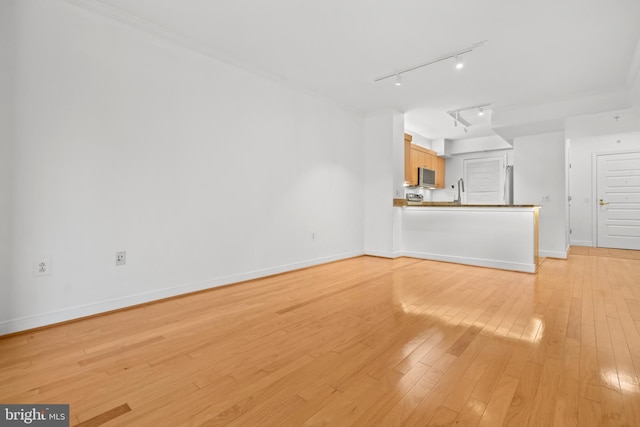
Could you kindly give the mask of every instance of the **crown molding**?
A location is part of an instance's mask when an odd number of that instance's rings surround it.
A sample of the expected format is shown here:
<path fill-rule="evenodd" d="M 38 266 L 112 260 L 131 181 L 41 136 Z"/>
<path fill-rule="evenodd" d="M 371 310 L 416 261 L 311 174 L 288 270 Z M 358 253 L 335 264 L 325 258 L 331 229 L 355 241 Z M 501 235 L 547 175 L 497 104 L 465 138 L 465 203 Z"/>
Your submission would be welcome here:
<path fill-rule="evenodd" d="M 242 69 L 253 74 L 258 74 L 273 80 L 284 80 L 282 77 L 257 67 L 242 63 L 236 59 L 205 42 L 194 37 L 186 35 L 178 31 L 164 26 L 103 0 L 62 0 L 62 1 L 90 12 L 119 22 L 125 25 L 170 42 L 181 47 L 209 57 L 216 61 Z"/>
<path fill-rule="evenodd" d="M 181 48 L 203 55 L 217 62 L 243 71 L 249 74 L 260 77 L 287 89 L 297 91 L 313 97 L 321 101 L 349 112 L 363 116 L 363 112 L 358 109 L 309 89 L 288 79 L 280 74 L 274 73 L 264 68 L 240 60 L 236 57 L 213 47 L 211 44 L 162 25 L 103 0 L 61 0 L 61 1 L 89 12 L 115 21 L 161 39 Z"/>

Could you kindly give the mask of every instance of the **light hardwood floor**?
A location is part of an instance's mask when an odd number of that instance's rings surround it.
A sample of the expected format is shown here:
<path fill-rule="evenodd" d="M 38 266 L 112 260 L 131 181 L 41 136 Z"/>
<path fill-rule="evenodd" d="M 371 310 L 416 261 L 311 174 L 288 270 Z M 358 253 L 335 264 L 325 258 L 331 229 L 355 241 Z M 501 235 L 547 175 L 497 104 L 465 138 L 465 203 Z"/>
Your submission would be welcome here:
<path fill-rule="evenodd" d="M 23 334 L 0 338 L 0 403 L 70 403 L 72 425 L 180 426 L 185 425 L 265 426 L 336 425 L 387 426 L 399 425 L 536 426 L 640 426 L 640 259 L 638 252 L 600 253 L 575 248 L 567 260 L 546 259 L 536 275 L 404 258 L 393 260 L 362 257 L 213 290 Z"/>

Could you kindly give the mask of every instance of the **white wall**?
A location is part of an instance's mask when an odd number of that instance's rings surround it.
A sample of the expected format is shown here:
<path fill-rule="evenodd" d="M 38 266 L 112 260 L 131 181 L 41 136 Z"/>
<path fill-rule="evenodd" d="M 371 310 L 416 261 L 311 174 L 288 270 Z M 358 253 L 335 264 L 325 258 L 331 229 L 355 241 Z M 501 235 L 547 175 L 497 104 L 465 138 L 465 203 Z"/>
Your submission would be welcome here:
<path fill-rule="evenodd" d="M 367 254 L 386 257 L 395 257 L 400 249 L 400 214 L 399 209 L 393 207 L 393 197 L 404 197 L 404 116 L 397 112 L 389 111 L 372 115 L 366 118 L 364 127 L 365 139 L 365 185 L 364 198 L 365 202 L 364 223 L 364 249 Z"/>
<path fill-rule="evenodd" d="M 11 210 L 10 206 L 11 192 L 11 173 L 12 169 L 11 156 L 11 141 L 13 137 L 12 115 L 13 97 L 13 66 L 15 59 L 15 52 L 13 48 L 13 33 L 14 11 L 15 2 L 2 1 L 0 5 L 0 313 L 10 313 L 11 307 L 10 267 L 11 263 Z"/>
<path fill-rule="evenodd" d="M 570 142 L 570 157 L 572 166 L 570 170 L 570 192 L 572 199 L 570 212 L 571 236 L 571 244 L 579 246 L 596 246 L 595 237 L 593 231 L 593 209 L 596 202 L 593 198 L 592 172 L 593 172 L 592 158 L 594 153 L 608 153 L 630 151 L 640 151 L 640 132 L 629 132 L 624 133 L 590 136 L 581 136 L 572 138 Z"/>
<path fill-rule="evenodd" d="M 0 148 L 13 150 L 13 179 L 10 190 L 0 187 L 2 200 L 12 193 L 14 258 L 9 285 L 11 311 L 0 311 L 0 334 L 186 292 L 347 257 L 363 253 L 363 182 L 364 122 L 360 116 L 310 96 L 221 63 L 138 30 L 64 2 L 20 0 L 16 39 L 14 122 L 15 136 L 10 146 Z M 32 275 L 32 261 L 45 256 L 52 259 L 52 275 L 37 278 Z M 127 266 L 115 267 L 115 251 L 127 250 Z"/>
<path fill-rule="evenodd" d="M 534 204 L 542 206 L 539 219 L 539 255 L 560 258 L 566 258 L 568 249 L 566 216 L 567 202 L 565 175 L 565 142 L 563 133 L 553 133 L 514 138 L 514 204 Z M 548 201 L 543 201 L 543 197 L 548 197 Z"/>

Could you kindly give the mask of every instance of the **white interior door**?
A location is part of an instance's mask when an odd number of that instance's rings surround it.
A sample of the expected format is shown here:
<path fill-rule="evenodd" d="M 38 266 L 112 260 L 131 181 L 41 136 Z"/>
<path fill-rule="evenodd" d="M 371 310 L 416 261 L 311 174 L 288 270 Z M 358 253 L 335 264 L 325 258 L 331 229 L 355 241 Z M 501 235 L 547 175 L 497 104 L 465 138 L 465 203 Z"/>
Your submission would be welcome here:
<path fill-rule="evenodd" d="M 597 191 L 597 246 L 602 247 L 640 250 L 640 152 L 633 153 L 602 155 L 597 155 Z"/>

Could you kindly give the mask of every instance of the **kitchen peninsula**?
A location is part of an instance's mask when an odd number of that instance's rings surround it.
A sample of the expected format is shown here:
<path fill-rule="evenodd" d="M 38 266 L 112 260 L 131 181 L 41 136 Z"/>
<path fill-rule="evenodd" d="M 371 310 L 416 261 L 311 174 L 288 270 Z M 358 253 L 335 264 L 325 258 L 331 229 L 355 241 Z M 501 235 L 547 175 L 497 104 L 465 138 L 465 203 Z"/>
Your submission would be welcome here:
<path fill-rule="evenodd" d="M 401 216 L 401 231 L 402 251 L 404 256 L 533 273 L 536 272 L 538 261 L 538 229 L 539 205 L 470 205 L 447 202 L 408 202 L 404 199 L 393 199 L 394 206 L 402 209 Z"/>

